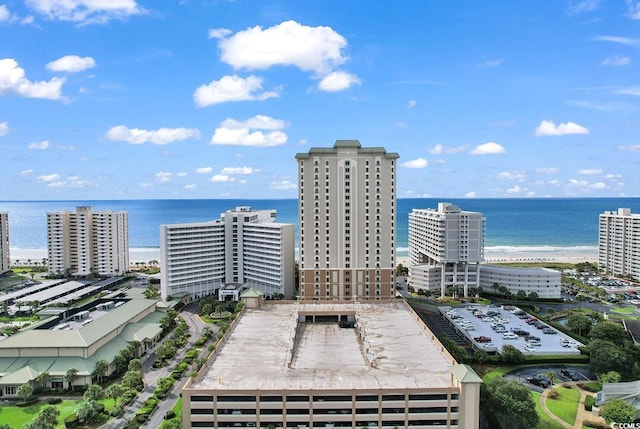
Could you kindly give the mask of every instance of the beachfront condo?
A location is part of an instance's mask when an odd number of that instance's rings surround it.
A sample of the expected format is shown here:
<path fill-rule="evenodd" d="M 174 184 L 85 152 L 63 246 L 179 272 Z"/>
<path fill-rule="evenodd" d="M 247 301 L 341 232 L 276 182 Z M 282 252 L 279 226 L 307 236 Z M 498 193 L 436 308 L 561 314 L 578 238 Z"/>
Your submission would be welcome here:
<path fill-rule="evenodd" d="M 10 267 L 10 258 L 9 237 L 8 212 L 0 212 L 0 274 L 9 271 Z"/>
<path fill-rule="evenodd" d="M 606 211 L 599 216 L 598 257 L 599 267 L 607 274 L 631 278 L 640 281 L 640 214 L 633 214 L 629 208 L 620 208 L 616 211 Z"/>
<path fill-rule="evenodd" d="M 306 153 L 298 153 L 295 157 L 298 163 L 299 217 L 299 297 L 306 300 L 359 299 L 374 299 L 389 298 L 395 296 L 396 222 L 396 161 L 400 156 L 396 153 L 391 153 L 380 147 L 362 147 L 358 140 L 339 140 L 331 147 L 312 148 Z"/>

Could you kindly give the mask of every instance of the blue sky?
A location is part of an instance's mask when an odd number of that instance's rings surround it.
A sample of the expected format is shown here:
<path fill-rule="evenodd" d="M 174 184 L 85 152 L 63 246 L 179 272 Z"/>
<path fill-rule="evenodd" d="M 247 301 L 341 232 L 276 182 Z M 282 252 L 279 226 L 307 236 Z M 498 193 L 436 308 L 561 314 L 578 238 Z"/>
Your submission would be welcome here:
<path fill-rule="evenodd" d="M 295 153 L 333 144 L 336 139 L 358 139 L 363 146 L 381 146 L 399 154 L 397 197 L 584 197 L 640 196 L 640 0 L 546 0 L 455 2 L 447 0 L 386 2 L 353 0 L 293 1 L 225 0 L 0 0 L 0 179 L 2 200 L 184 198 L 297 198 Z"/>

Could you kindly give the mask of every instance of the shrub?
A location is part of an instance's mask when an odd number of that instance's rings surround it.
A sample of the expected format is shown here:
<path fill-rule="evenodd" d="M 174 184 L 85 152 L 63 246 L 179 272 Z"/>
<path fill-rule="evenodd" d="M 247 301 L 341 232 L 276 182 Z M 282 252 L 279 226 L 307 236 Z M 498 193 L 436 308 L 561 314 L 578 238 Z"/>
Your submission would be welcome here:
<path fill-rule="evenodd" d="M 53 405 L 57 404 L 62 403 L 62 399 L 58 397 L 55 397 L 47 399 L 47 403 L 51 405 Z"/>
<path fill-rule="evenodd" d="M 557 399 L 559 396 L 559 394 L 557 390 L 556 389 L 552 389 L 548 394 L 548 398 L 551 399 Z"/>
<path fill-rule="evenodd" d="M 121 416 L 124 410 L 122 406 L 120 405 L 118 405 L 111 409 L 110 414 L 113 417 L 117 417 Z"/>
<path fill-rule="evenodd" d="M 586 411 L 592 411 L 592 409 L 595 404 L 595 397 L 591 395 L 587 395 L 585 398 L 584 406 Z"/>
<path fill-rule="evenodd" d="M 175 417 L 176 415 L 174 411 L 172 410 L 168 410 L 170 411 L 167 411 L 164 418 L 167 419 L 171 419 Z"/>
<path fill-rule="evenodd" d="M 66 428 L 70 429 L 78 427 L 79 425 L 78 419 L 76 414 L 72 413 L 71 415 L 65 417 L 64 422 Z"/>
<path fill-rule="evenodd" d="M 124 429 L 137 429 L 140 427 L 140 423 L 137 420 L 137 418 L 135 418 L 130 421 L 124 426 Z"/>
<path fill-rule="evenodd" d="M 586 427 L 594 428 L 599 429 L 608 429 L 611 427 L 607 425 L 596 421 L 585 420 L 584 422 L 583 420 L 583 425 Z"/>

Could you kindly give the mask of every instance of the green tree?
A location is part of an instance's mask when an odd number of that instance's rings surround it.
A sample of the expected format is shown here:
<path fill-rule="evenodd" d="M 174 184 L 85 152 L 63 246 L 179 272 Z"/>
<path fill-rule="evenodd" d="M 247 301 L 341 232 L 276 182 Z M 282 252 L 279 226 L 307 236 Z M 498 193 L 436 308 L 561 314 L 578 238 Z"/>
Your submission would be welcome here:
<path fill-rule="evenodd" d="M 103 379 L 107 374 L 109 365 L 107 361 L 105 359 L 101 359 L 96 362 L 94 372 L 100 384 L 102 383 Z"/>
<path fill-rule="evenodd" d="M 54 405 L 48 405 L 43 407 L 34 421 L 38 429 L 54 429 L 58 422 L 58 417 L 60 412 Z"/>
<path fill-rule="evenodd" d="M 122 381 L 122 386 L 126 388 L 138 390 L 139 388 L 143 386 L 143 382 L 142 377 L 140 371 L 127 371 L 124 375 Z"/>
<path fill-rule="evenodd" d="M 210 315 L 213 311 L 213 306 L 209 303 L 203 304 L 200 311 L 201 315 Z"/>
<path fill-rule="evenodd" d="M 221 317 L 222 313 L 226 310 L 225 309 L 224 305 L 220 304 L 215 307 L 215 311 L 218 315 L 218 317 Z"/>
<path fill-rule="evenodd" d="M 99 403 L 95 400 L 89 399 L 81 402 L 77 405 L 76 412 L 77 417 L 80 422 L 89 423 L 95 422 L 98 418 L 101 412 L 101 407 Z"/>
<path fill-rule="evenodd" d="M 521 301 L 525 300 L 527 296 L 525 291 L 521 290 L 518 290 L 516 294 L 516 299 L 520 301 Z"/>
<path fill-rule="evenodd" d="M 537 301 L 539 298 L 539 294 L 536 292 L 530 292 L 528 296 L 528 299 L 531 301 Z"/>
<path fill-rule="evenodd" d="M 105 395 L 106 397 L 114 400 L 114 407 L 117 406 L 117 401 L 119 397 L 121 397 L 124 391 L 122 387 L 118 384 L 110 384 L 105 391 Z"/>
<path fill-rule="evenodd" d="M 619 399 L 612 399 L 603 406 L 601 411 L 601 415 L 607 423 L 615 422 L 618 423 L 631 423 L 634 421 L 635 413 L 635 407 Z"/>
<path fill-rule="evenodd" d="M 73 392 L 75 388 L 74 383 L 76 377 L 78 373 L 78 369 L 74 368 L 69 368 L 66 372 L 63 379 L 66 381 Z"/>
<path fill-rule="evenodd" d="M 145 298 L 150 299 L 156 299 L 159 295 L 159 291 L 154 285 L 150 284 L 145 288 L 144 294 Z"/>
<path fill-rule="evenodd" d="M 517 364 L 523 362 L 524 358 L 523 354 L 520 350 L 515 347 L 511 345 L 504 345 L 500 357 L 501 361 L 506 364 Z"/>
<path fill-rule="evenodd" d="M 592 325 L 592 319 L 588 317 L 588 316 L 581 312 L 570 312 L 567 317 L 567 327 L 580 335 L 587 335 Z"/>
<path fill-rule="evenodd" d="M 628 339 L 627 333 L 622 325 L 608 321 L 602 321 L 595 324 L 590 330 L 589 335 L 592 339 L 599 339 L 608 341 L 622 347 Z"/>
<path fill-rule="evenodd" d="M 593 341 L 589 344 L 590 368 L 595 375 L 602 374 L 612 371 L 617 371 L 621 374 L 629 373 L 634 362 L 630 362 L 631 356 L 623 349 L 607 341 L 598 339 Z"/>
<path fill-rule="evenodd" d="M 142 367 L 142 363 L 140 359 L 134 359 L 130 361 L 128 367 L 128 371 L 140 371 Z"/>
<path fill-rule="evenodd" d="M 6 423 L 0 423 L 0 429 L 12 429 L 14 428 L 10 425 Z"/>
<path fill-rule="evenodd" d="M 83 397 L 86 400 L 93 400 L 98 401 L 104 397 L 104 390 L 101 386 L 96 384 L 91 384 L 85 391 Z"/>
<path fill-rule="evenodd" d="M 480 400 L 480 408 L 484 415 L 491 419 L 495 420 L 502 428 L 517 429 L 529 429 L 538 425 L 539 417 L 536 411 L 534 402 L 528 387 L 515 380 L 508 380 L 501 377 L 497 377 L 481 385 Z"/>
<path fill-rule="evenodd" d="M 19 386 L 17 390 L 17 395 L 23 398 L 24 402 L 26 402 L 33 394 L 34 393 L 34 389 L 30 382 L 29 382 Z"/>
<path fill-rule="evenodd" d="M 621 378 L 621 374 L 616 371 L 608 371 L 608 372 L 600 374 L 597 376 L 598 382 L 602 384 L 609 383 L 616 383 L 620 382 Z"/>
<path fill-rule="evenodd" d="M 42 390 L 45 391 L 49 389 L 50 375 L 48 371 L 43 371 L 36 377 L 36 381 L 41 384 L 40 385 Z"/>

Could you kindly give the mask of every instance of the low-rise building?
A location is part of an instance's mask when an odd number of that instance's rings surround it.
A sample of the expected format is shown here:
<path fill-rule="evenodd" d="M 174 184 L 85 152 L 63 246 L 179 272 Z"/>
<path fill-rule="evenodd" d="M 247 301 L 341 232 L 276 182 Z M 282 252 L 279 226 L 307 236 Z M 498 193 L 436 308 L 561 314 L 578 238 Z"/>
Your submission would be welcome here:
<path fill-rule="evenodd" d="M 533 292 L 537 294 L 539 298 L 549 299 L 561 297 L 561 273 L 556 270 L 545 268 L 529 268 L 502 266 L 481 265 L 480 270 L 480 286 L 485 292 L 494 293 L 498 293 L 498 288 L 502 286 L 506 287 L 513 295 L 517 295 L 520 290 L 528 296 Z"/>
<path fill-rule="evenodd" d="M 183 428 L 266 427 L 312 428 L 317 427 L 461 428 L 473 429 L 479 426 L 479 396 L 481 380 L 470 367 L 457 363 L 413 310 L 404 301 L 395 300 L 305 301 L 285 303 L 265 300 L 263 307 L 243 309 L 197 376 L 190 379 L 183 389 Z"/>

